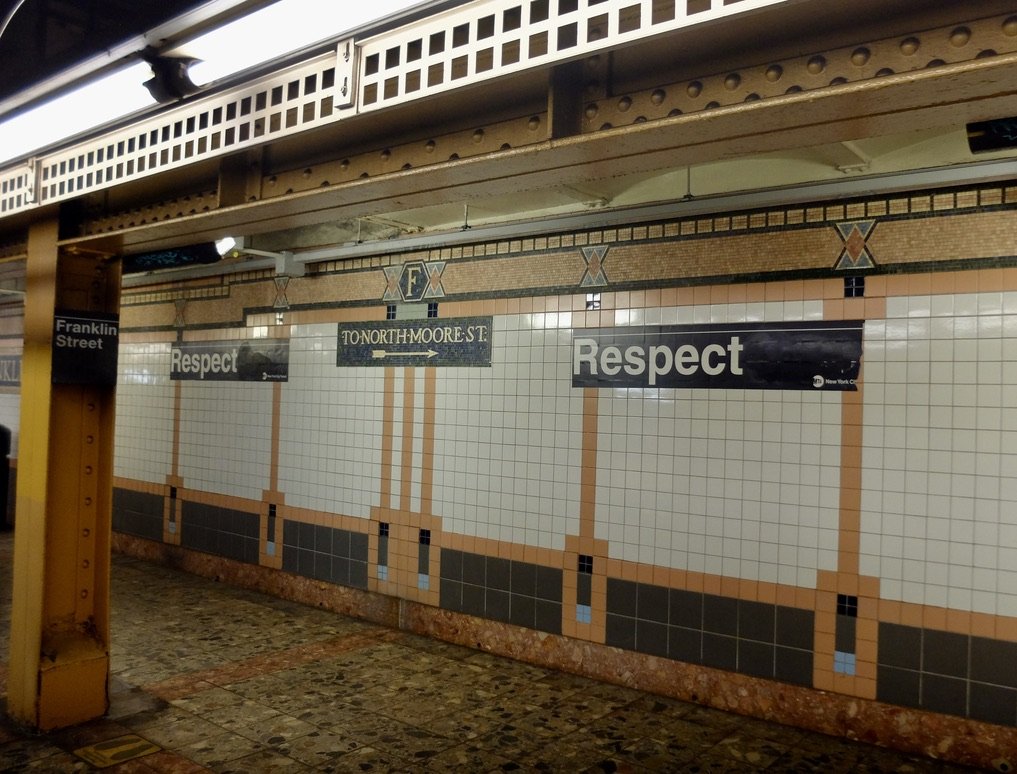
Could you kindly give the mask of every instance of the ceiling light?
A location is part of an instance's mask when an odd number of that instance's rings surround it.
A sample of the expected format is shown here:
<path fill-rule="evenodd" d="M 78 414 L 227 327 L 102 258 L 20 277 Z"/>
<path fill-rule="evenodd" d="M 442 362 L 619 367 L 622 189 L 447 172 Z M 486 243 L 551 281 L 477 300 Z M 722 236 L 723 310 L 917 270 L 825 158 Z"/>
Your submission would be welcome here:
<path fill-rule="evenodd" d="M 151 63 L 139 62 L 90 81 L 43 104 L 0 122 L 0 164 L 38 152 L 42 149 L 127 117 L 162 102 L 176 100 L 194 93 L 206 84 L 335 38 L 358 27 L 418 4 L 400 0 L 381 0 L 350 5 L 337 12 L 335 0 L 280 0 L 264 8 L 190 40 L 172 50 L 146 54 Z"/>
<path fill-rule="evenodd" d="M 334 0 L 281 0 L 268 6 L 187 41 L 164 53 L 174 56 L 186 56 L 198 60 L 189 69 L 190 80 L 198 86 L 203 86 L 286 55 L 332 40 L 355 28 L 418 4 L 404 0 L 376 0 L 372 2 L 344 4 L 340 12 Z"/>
<path fill-rule="evenodd" d="M 244 256 L 255 256 L 275 259 L 275 272 L 277 276 L 299 277 L 304 276 L 306 267 L 303 262 L 298 262 L 291 251 L 274 252 L 257 249 L 246 246 L 244 237 L 235 237 L 227 236 L 214 243 L 219 254 L 225 257 L 236 258 Z"/>
<path fill-rule="evenodd" d="M 155 104 L 152 96 L 142 83 L 153 75 L 147 63 L 137 63 L 108 74 L 0 123 L 0 162 L 11 160 L 150 107 Z"/>

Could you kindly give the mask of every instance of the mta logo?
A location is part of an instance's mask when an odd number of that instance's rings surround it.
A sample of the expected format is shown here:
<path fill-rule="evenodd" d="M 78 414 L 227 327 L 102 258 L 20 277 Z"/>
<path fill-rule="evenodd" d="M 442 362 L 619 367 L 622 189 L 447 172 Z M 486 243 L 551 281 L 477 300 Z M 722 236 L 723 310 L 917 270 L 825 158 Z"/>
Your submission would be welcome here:
<path fill-rule="evenodd" d="M 383 301 L 396 301 L 413 302 L 431 298 L 443 298 L 445 293 L 442 283 L 442 273 L 446 265 L 444 261 L 433 262 L 413 261 L 397 266 L 384 267 L 386 279 L 386 289 L 383 297 Z"/>

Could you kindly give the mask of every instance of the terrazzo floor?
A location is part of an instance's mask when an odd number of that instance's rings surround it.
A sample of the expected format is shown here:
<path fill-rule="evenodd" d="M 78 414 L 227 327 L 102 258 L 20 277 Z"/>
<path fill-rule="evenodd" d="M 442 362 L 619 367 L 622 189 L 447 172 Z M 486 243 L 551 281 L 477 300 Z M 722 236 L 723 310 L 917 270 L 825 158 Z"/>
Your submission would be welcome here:
<path fill-rule="evenodd" d="M 63 772 L 313 772 L 960 772 L 968 770 L 822 736 L 536 667 L 246 591 L 134 559 L 113 558 L 112 699 L 108 717 L 46 736 L 23 734 L 0 712 L 0 771 Z M 5 703 L 10 614 L 12 535 L 0 532 L 0 704 Z M 100 769 L 73 751 L 130 735 L 148 754 Z"/>

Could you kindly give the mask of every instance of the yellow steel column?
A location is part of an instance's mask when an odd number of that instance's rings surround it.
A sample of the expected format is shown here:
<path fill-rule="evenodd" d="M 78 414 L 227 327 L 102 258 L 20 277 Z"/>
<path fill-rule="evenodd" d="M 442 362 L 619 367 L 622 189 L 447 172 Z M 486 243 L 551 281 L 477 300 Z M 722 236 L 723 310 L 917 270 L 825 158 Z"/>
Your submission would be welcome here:
<path fill-rule="evenodd" d="M 62 254 L 58 246 L 58 225 L 55 219 L 35 224 L 29 229 L 17 501 L 8 696 L 8 712 L 18 723 L 44 732 L 102 716 L 108 708 L 109 639 L 109 585 L 113 439 L 115 386 L 91 384 L 86 372 L 81 384 L 54 383 L 53 370 L 55 314 L 64 309 L 83 316 L 117 314 L 119 307 L 120 263 L 87 256 Z M 73 346 L 85 348 L 89 339 L 86 335 Z"/>

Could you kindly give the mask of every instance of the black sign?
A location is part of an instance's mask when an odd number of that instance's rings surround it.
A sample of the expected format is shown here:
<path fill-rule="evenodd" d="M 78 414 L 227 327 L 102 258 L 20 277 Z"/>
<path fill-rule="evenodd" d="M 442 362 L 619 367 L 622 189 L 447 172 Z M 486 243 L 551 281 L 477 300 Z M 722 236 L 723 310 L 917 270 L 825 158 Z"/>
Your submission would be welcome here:
<path fill-rule="evenodd" d="M 0 357 L 0 387 L 13 387 L 20 386 L 21 382 L 21 371 L 22 357 L 19 355 L 6 355 Z"/>
<path fill-rule="evenodd" d="M 246 341 L 205 341 L 174 344 L 171 350 L 171 380 L 211 381 L 288 381 L 289 340 L 268 339 Z"/>
<path fill-rule="evenodd" d="M 337 344 L 337 366 L 490 366 L 492 317 L 463 317 L 446 319 L 393 320 L 389 321 L 339 324 Z"/>
<path fill-rule="evenodd" d="M 863 324 L 859 321 L 820 322 L 718 324 L 604 328 L 573 331 L 572 351 L 572 387 L 760 389 L 855 391 L 861 361 Z"/>
<path fill-rule="evenodd" d="M 117 376 L 119 319 L 117 315 L 89 312 L 57 312 L 54 316 L 52 355 L 52 376 L 50 381 L 54 384 L 116 386 Z"/>

